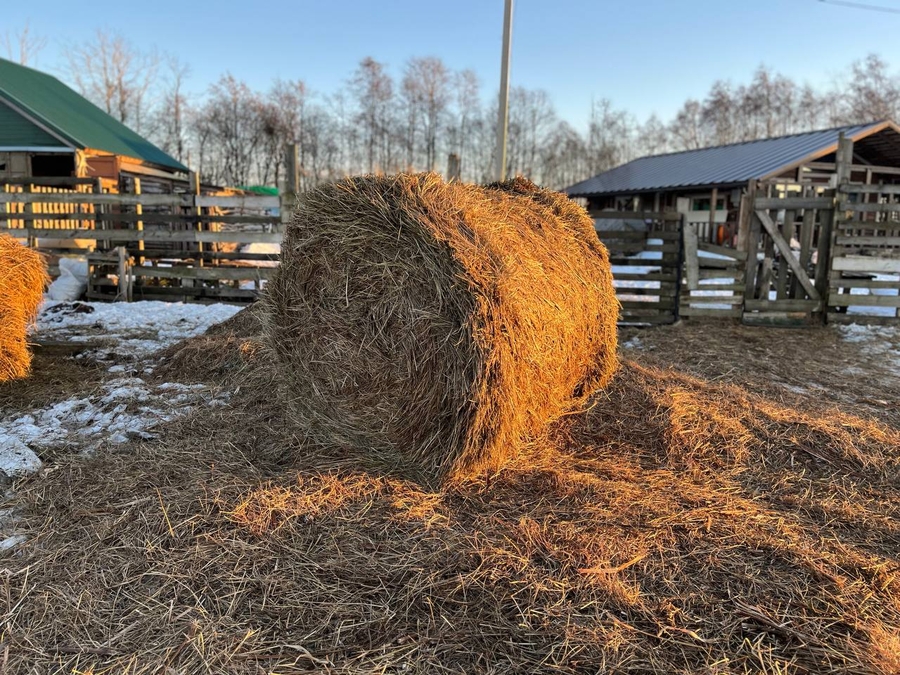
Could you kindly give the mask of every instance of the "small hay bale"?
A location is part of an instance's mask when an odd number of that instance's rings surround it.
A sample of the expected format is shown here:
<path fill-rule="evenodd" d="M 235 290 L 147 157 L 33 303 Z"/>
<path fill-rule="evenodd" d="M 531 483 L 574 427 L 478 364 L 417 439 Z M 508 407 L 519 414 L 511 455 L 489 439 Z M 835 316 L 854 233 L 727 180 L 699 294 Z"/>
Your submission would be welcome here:
<path fill-rule="evenodd" d="M 0 234 L 0 382 L 25 377 L 29 371 L 31 359 L 26 340 L 27 328 L 35 319 L 48 279 L 45 262 L 39 254 L 21 244 L 10 235 Z"/>
<path fill-rule="evenodd" d="M 313 443 L 359 450 L 367 457 L 429 485 L 496 469 L 525 443 L 540 437 L 550 422 L 575 409 L 610 379 L 616 367 L 616 322 L 618 312 L 607 251 L 598 240 L 587 213 L 563 195 L 544 190 L 522 179 L 482 187 L 442 181 L 436 174 L 405 174 L 349 178 L 304 194 L 285 233 L 280 265 L 267 287 L 265 325 L 268 344 L 275 354 L 292 415 Z"/>

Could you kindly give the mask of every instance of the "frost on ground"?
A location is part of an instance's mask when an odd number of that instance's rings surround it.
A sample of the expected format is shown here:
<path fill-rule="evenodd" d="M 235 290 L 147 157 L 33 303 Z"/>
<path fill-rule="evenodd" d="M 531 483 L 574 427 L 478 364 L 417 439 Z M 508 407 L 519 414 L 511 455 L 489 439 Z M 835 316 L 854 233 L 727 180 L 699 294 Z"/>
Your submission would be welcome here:
<path fill-rule="evenodd" d="M 206 305 L 156 302 L 116 303 L 69 303 L 47 302 L 42 309 L 32 339 L 44 342 L 73 342 L 90 344 L 91 348 L 70 358 L 91 358 L 108 365 L 109 380 L 85 383 L 83 394 L 44 407 L 0 414 L 0 474 L 15 478 L 41 469 L 40 455 L 50 449 L 89 453 L 104 444 L 120 444 L 129 440 L 152 438 L 154 426 L 188 410 L 194 405 L 222 405 L 228 395 L 209 391 L 202 385 L 186 385 L 178 383 L 150 385 L 140 376 L 151 371 L 157 360 L 155 353 L 179 340 L 201 334 L 212 325 L 232 317 L 241 307 L 221 304 Z"/>
<path fill-rule="evenodd" d="M 885 364 L 896 372 L 900 374 L 900 326 L 878 326 L 854 324 L 838 326 L 843 341 L 859 345 L 860 353 L 885 361 Z M 860 317 L 861 322 L 865 319 Z"/>

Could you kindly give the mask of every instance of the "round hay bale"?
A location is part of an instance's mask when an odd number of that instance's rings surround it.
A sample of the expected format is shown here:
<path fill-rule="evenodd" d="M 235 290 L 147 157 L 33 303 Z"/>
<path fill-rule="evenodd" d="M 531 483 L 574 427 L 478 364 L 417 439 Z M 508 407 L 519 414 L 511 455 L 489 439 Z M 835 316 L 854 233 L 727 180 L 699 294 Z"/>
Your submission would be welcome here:
<path fill-rule="evenodd" d="M 27 328 L 35 318 L 42 299 L 44 288 L 48 281 L 45 262 L 39 254 L 23 245 L 11 236 L 0 233 L 0 382 L 25 377 L 30 369 L 31 357 L 27 347 L 26 336 Z"/>
<path fill-rule="evenodd" d="M 443 181 L 435 174 L 405 174 L 349 178 L 303 195 L 285 235 L 280 265 L 267 287 L 265 327 L 293 417 L 314 443 L 360 450 L 363 455 L 428 484 L 496 469 L 526 442 L 538 438 L 550 422 L 577 407 L 610 379 L 616 367 L 616 323 L 618 310 L 607 253 L 585 211 L 563 195 L 538 188 L 523 178 L 484 187 Z"/>

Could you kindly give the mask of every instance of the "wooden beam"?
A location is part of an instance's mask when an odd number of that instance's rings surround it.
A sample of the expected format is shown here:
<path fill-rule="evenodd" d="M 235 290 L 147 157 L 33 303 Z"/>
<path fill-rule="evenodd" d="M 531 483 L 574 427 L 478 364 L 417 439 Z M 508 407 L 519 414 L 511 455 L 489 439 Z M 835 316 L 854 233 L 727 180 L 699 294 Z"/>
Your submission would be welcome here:
<path fill-rule="evenodd" d="M 844 257 L 835 257 L 832 263 L 832 269 L 836 271 L 862 272 L 877 273 L 900 273 L 900 259 L 875 258 L 871 256 L 846 256 Z"/>
<path fill-rule="evenodd" d="M 699 286 L 698 240 L 698 236 L 695 227 L 689 223 L 685 223 L 683 230 L 685 277 L 688 290 L 696 290 Z"/>
<path fill-rule="evenodd" d="M 806 271 L 800 267 L 799 262 L 794 256 L 789 244 L 783 238 L 776 225 L 765 211 L 756 210 L 755 213 L 760 222 L 768 233 L 777 248 L 790 267 L 810 298 L 816 300 L 820 300 L 821 298 L 819 293 L 808 277 Z"/>

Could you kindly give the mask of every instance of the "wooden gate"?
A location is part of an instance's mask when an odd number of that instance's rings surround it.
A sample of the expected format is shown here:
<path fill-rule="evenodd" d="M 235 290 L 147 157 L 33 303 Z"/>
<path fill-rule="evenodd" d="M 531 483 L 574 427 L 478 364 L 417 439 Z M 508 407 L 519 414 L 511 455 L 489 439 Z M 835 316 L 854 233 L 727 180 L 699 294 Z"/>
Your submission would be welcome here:
<path fill-rule="evenodd" d="M 682 317 L 731 318 L 742 317 L 745 285 L 744 281 L 746 252 L 729 247 L 715 245 L 701 240 L 694 223 L 686 223 L 683 230 L 684 265 L 678 314 Z"/>
<path fill-rule="evenodd" d="M 747 193 L 742 209 L 747 227 L 742 231 L 739 246 L 746 254 L 743 322 L 753 324 L 804 324 L 812 322 L 824 311 L 834 209 L 834 191 L 806 185 L 799 191 L 773 196 L 776 186 L 764 185 Z"/>

